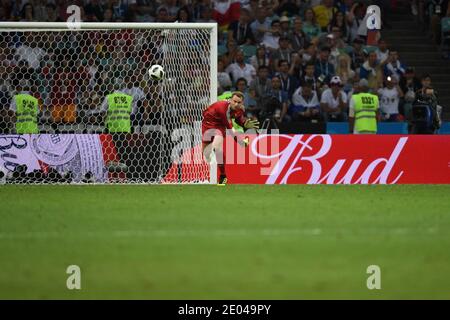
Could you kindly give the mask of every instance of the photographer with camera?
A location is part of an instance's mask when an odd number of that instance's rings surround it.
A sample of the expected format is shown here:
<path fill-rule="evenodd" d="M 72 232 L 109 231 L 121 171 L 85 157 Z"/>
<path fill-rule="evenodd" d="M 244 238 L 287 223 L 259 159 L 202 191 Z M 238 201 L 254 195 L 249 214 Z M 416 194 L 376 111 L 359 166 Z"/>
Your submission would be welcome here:
<path fill-rule="evenodd" d="M 263 101 L 262 109 L 260 115 L 260 122 L 270 121 L 270 128 L 274 128 L 277 129 L 282 122 L 289 122 L 291 118 L 287 113 L 289 104 L 288 93 L 282 89 L 282 86 L 280 77 L 275 75 L 271 80 L 271 89 L 267 93 Z"/>
<path fill-rule="evenodd" d="M 429 134 L 435 134 L 441 125 L 441 115 L 442 107 L 438 105 L 437 94 L 432 86 L 430 75 L 427 74 L 422 77 L 421 83 L 423 87 L 416 92 L 416 98 L 413 104 L 412 111 L 412 133 Z"/>

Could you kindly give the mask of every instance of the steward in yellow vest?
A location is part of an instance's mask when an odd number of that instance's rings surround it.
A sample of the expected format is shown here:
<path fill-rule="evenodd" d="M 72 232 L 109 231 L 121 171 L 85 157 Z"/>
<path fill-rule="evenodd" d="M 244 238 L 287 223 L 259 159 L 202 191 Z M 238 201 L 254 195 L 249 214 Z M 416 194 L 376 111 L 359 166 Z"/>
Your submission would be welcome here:
<path fill-rule="evenodd" d="M 349 120 L 350 132 L 361 134 L 377 134 L 377 121 L 379 117 L 379 101 L 376 95 L 369 93 L 368 84 L 367 79 L 361 79 L 358 86 L 358 92 L 352 95 L 349 106 Z"/>
<path fill-rule="evenodd" d="M 106 119 L 106 126 L 110 134 L 111 133 L 131 133 L 131 121 L 132 103 L 133 97 L 129 95 L 117 91 L 113 93 L 106 96 L 107 103 L 108 107 Z"/>
<path fill-rule="evenodd" d="M 39 134 L 38 123 L 39 105 L 38 101 L 39 100 L 27 93 L 19 93 L 13 97 L 15 104 L 16 108 L 15 112 L 16 116 L 16 134 Z"/>

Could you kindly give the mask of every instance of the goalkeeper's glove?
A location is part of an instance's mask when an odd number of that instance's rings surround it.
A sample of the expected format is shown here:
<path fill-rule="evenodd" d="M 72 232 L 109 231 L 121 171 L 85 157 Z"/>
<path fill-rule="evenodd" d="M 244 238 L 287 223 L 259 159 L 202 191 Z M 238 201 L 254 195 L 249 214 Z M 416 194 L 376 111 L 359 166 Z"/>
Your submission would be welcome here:
<path fill-rule="evenodd" d="M 241 140 L 236 136 L 234 138 L 237 143 L 241 146 L 244 147 L 248 147 L 249 143 L 250 142 L 248 137 L 245 137 L 245 138 Z"/>
<path fill-rule="evenodd" d="M 238 141 L 239 145 L 246 148 L 247 146 L 248 148 L 249 142 L 249 138 L 247 137 L 243 138 L 245 139 L 239 140 Z"/>
<path fill-rule="evenodd" d="M 247 119 L 244 124 L 244 128 L 247 129 L 258 129 L 259 127 L 259 121 L 255 119 L 256 120 L 251 119 Z"/>

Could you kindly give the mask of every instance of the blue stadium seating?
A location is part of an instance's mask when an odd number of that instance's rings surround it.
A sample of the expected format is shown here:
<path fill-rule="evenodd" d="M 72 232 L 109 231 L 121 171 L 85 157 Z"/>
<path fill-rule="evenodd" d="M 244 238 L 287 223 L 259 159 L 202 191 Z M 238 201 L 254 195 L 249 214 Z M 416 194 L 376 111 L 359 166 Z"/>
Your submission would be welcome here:
<path fill-rule="evenodd" d="M 407 122 L 379 122 L 378 125 L 378 134 L 408 134 L 408 126 Z"/>
<path fill-rule="evenodd" d="M 440 129 L 439 128 L 438 134 L 450 134 L 450 122 L 443 122 Z"/>
<path fill-rule="evenodd" d="M 349 134 L 349 126 L 348 122 L 327 122 L 326 126 L 326 130 L 327 134 Z"/>

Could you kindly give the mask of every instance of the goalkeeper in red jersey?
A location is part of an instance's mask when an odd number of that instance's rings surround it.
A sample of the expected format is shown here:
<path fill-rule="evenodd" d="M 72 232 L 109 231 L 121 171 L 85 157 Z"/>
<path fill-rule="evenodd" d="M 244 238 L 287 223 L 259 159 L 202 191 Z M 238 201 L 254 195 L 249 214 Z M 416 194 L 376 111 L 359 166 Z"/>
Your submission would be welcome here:
<path fill-rule="evenodd" d="M 216 102 L 211 105 L 203 112 L 202 129 L 202 147 L 203 153 L 208 161 L 209 161 L 212 152 L 215 152 L 216 158 L 218 161 L 218 166 L 220 175 L 219 180 L 220 185 L 226 184 L 227 181 L 223 156 L 223 142 L 227 129 L 233 130 L 232 119 L 234 119 L 236 123 L 246 129 L 256 129 L 260 126 L 258 120 L 247 119 L 244 115 L 244 107 L 243 103 L 244 97 L 242 93 L 237 91 L 232 93 L 230 98 L 226 100 Z M 248 139 L 239 140 L 237 136 L 234 136 L 235 140 L 241 145 L 248 147 Z"/>

